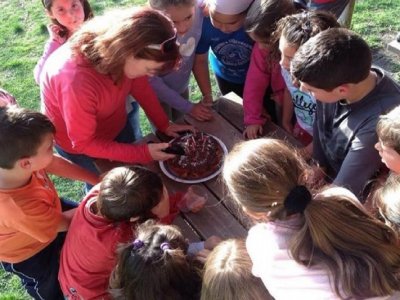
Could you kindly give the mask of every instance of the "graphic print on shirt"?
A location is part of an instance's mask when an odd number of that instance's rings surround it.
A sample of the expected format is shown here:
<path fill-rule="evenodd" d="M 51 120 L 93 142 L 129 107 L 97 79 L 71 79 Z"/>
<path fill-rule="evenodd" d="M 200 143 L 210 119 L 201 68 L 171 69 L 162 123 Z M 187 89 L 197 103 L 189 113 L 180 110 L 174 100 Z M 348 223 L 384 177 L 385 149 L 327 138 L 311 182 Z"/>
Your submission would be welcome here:
<path fill-rule="evenodd" d="M 230 40 L 220 43 L 214 47 L 213 51 L 219 58 L 222 63 L 227 66 L 239 66 L 247 64 L 249 62 L 251 54 L 251 46 L 247 44 L 240 41 L 234 39 L 230 39 Z"/>
<path fill-rule="evenodd" d="M 297 117 L 297 118 L 301 119 L 301 123 L 309 125 L 306 127 L 312 127 L 314 122 L 314 118 L 316 109 L 316 103 L 315 103 L 310 95 L 299 90 L 295 90 L 292 95 L 292 99 L 294 106 L 295 113 Z"/>
<path fill-rule="evenodd" d="M 179 51 L 182 56 L 185 57 L 190 57 L 193 53 L 195 49 L 196 43 L 196 41 L 194 37 L 190 37 L 186 42 L 187 43 L 182 43 L 179 47 Z"/>

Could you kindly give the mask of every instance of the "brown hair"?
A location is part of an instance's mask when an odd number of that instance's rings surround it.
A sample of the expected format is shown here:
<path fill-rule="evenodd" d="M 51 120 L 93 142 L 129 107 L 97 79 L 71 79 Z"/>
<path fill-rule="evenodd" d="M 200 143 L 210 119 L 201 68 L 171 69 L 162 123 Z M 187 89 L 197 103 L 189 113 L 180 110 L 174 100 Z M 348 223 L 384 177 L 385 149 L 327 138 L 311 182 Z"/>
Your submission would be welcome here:
<path fill-rule="evenodd" d="M 255 277 L 252 273 L 252 263 L 246 249 L 244 240 L 230 239 L 219 244 L 211 253 L 208 257 L 205 265 L 203 279 L 201 295 L 201 300 L 247 300 L 272 299 L 265 287 L 260 278 Z"/>
<path fill-rule="evenodd" d="M 86 21 L 90 19 L 94 16 L 92 9 L 88 1 L 89 0 L 80 0 L 84 10 L 84 21 Z M 68 29 L 64 26 L 59 23 L 55 18 L 51 18 L 52 23 L 53 23 L 57 25 L 61 28 L 60 35 L 61 37 L 65 37 L 69 35 Z M 53 4 L 53 0 L 42 0 L 43 7 L 48 11 L 50 12 Z"/>
<path fill-rule="evenodd" d="M 2 104 L 9 105 L 16 105 L 17 103 L 15 97 L 12 95 L 7 91 L 1 88 L 0 89 L 0 105 L 4 105 Z"/>
<path fill-rule="evenodd" d="M 106 174 L 101 183 L 98 198 L 96 203 L 100 213 L 108 219 L 114 221 L 126 221 L 133 217 L 140 217 L 139 222 L 140 222 L 152 217 L 151 209 L 158 205 L 163 195 L 163 184 L 159 175 L 145 168 L 138 166 L 131 166 L 129 167 L 122 167 L 114 168 Z"/>
<path fill-rule="evenodd" d="M 8 169 L 12 169 L 17 161 L 17 160 L 33 156 L 37 154 L 37 151 L 43 141 L 43 139 L 46 134 L 55 133 L 55 128 L 51 121 L 44 115 L 39 112 L 13 106 L 7 106 L 5 107 L 0 107 L 0 168 Z"/>
<path fill-rule="evenodd" d="M 147 300 L 177 300 L 196 299 L 200 291 L 201 281 L 199 271 L 188 259 L 186 254 L 188 246 L 187 242 L 180 231 L 176 226 L 168 225 L 159 225 L 150 220 L 140 225 L 137 229 L 137 237 L 135 241 L 122 245 L 118 251 L 118 262 L 110 279 L 110 293 L 114 299 Z"/>
<path fill-rule="evenodd" d="M 370 215 L 350 192 L 342 188 L 329 188 L 314 194 L 302 213 L 298 214 L 299 224 L 288 243 L 290 253 L 295 261 L 308 267 L 318 265 L 326 268 L 335 292 L 341 298 L 351 297 L 360 298 L 389 295 L 400 289 L 400 248 L 398 248 L 396 235 L 393 230 Z M 306 185 L 306 165 L 296 152 L 281 141 L 270 139 L 260 139 L 253 141 L 248 141 L 236 146 L 228 156 L 224 165 L 223 173 L 224 179 L 235 201 L 252 213 L 262 213 L 271 221 L 278 219 L 287 220 L 288 212 L 285 206 L 285 201 L 294 188 L 300 185 Z M 305 201 L 302 193 L 296 197 L 295 202 L 299 204 Z"/>
<path fill-rule="evenodd" d="M 399 234 L 400 232 L 400 175 L 393 173 L 389 175 L 386 181 L 374 194 L 374 198 L 375 206 L 378 208 L 379 212 L 384 219 L 387 225 L 391 227 Z"/>
<path fill-rule="evenodd" d="M 308 84 L 313 87 L 330 91 L 342 85 L 351 83 L 356 84 L 367 78 L 370 72 L 372 57 L 368 44 L 357 34 L 347 29 L 341 28 L 330 28 L 319 33 L 315 36 L 311 38 L 298 49 L 291 63 L 291 74 L 298 80 Z"/>
<path fill-rule="evenodd" d="M 276 22 L 284 16 L 292 14 L 296 12 L 296 10 L 292 0 L 255 0 L 251 5 L 248 11 L 244 24 L 247 33 L 254 35 L 258 41 L 269 45 L 271 36 L 274 31 L 276 27 Z"/>
<path fill-rule="evenodd" d="M 397 106 L 388 113 L 384 115 L 381 115 L 378 122 L 376 131 L 379 139 L 381 140 L 384 145 L 394 149 L 398 153 L 400 154 L 400 106 Z"/>
<path fill-rule="evenodd" d="M 292 15 L 286 16 L 278 21 L 275 32 L 273 34 L 273 38 L 274 48 L 271 55 L 273 55 L 277 60 L 280 56 L 278 47 L 280 38 L 283 38 L 294 47 L 298 48 L 312 37 L 320 32 L 329 28 L 336 28 L 341 26 L 337 21 L 334 15 L 326 11 L 306 11 Z"/>
<path fill-rule="evenodd" d="M 117 84 L 123 77 L 125 61 L 129 56 L 133 56 L 138 59 L 152 60 L 158 62 L 164 62 L 163 72 L 176 67 L 180 59 L 179 48 L 177 44 L 171 49 L 165 53 L 159 50 L 148 48 L 147 46 L 155 44 L 160 44 L 174 36 L 175 32 L 173 24 L 169 19 L 160 12 L 149 8 L 138 8 L 119 10 L 109 12 L 103 16 L 96 17 L 83 25 L 71 39 L 71 46 L 72 50 L 75 55 L 82 55 L 93 67 L 99 73 L 111 76 Z"/>

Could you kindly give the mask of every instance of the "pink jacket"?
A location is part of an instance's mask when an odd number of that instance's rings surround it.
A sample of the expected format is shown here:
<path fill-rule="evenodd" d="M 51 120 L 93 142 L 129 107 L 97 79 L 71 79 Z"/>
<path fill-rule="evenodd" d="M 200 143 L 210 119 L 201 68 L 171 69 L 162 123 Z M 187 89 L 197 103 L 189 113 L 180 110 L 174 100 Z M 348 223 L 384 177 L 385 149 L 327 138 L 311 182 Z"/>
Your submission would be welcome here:
<path fill-rule="evenodd" d="M 269 85 L 271 85 L 275 100 L 280 105 L 282 102 L 284 90 L 286 86 L 281 74 L 280 66 L 278 62 L 274 63 L 270 69 L 267 64 L 269 50 L 265 48 L 260 48 L 260 43 L 255 43 L 252 51 L 250 64 L 246 78 L 244 90 L 243 102 L 244 114 L 244 125 L 263 125 L 266 120 L 262 115 L 263 109 L 263 100 L 265 92 Z"/>

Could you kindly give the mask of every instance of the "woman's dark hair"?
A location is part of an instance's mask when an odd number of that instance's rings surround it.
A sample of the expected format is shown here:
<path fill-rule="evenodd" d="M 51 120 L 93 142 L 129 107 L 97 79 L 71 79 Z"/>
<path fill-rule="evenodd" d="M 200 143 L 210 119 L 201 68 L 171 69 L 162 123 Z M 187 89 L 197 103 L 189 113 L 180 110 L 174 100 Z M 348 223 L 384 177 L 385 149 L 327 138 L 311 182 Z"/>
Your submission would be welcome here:
<path fill-rule="evenodd" d="M 112 76 L 114 82 L 118 83 L 123 79 L 126 59 L 131 57 L 165 63 L 161 71 L 165 72 L 179 66 L 180 58 L 179 47 L 177 43 L 171 43 L 166 52 L 149 46 L 159 45 L 177 35 L 176 34 L 172 21 L 160 12 L 146 7 L 109 11 L 105 15 L 96 17 L 89 21 L 84 23 L 82 27 L 74 34 L 70 41 L 72 51 L 75 56 L 82 56 L 92 65 L 95 70 L 101 74 Z"/>

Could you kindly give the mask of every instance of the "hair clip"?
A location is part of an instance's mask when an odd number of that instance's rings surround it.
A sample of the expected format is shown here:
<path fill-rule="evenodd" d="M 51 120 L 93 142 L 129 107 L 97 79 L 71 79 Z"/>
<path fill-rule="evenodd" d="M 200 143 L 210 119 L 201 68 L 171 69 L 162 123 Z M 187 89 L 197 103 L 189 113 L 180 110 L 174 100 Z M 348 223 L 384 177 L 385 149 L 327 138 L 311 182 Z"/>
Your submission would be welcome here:
<path fill-rule="evenodd" d="M 133 243 L 132 243 L 134 251 L 135 250 L 137 250 L 143 247 L 144 246 L 144 242 L 138 239 L 135 239 Z"/>
<path fill-rule="evenodd" d="M 161 250 L 165 251 L 171 249 L 171 244 L 170 246 L 169 242 L 163 242 L 160 246 Z"/>

